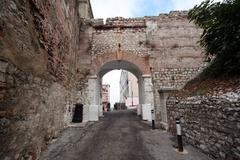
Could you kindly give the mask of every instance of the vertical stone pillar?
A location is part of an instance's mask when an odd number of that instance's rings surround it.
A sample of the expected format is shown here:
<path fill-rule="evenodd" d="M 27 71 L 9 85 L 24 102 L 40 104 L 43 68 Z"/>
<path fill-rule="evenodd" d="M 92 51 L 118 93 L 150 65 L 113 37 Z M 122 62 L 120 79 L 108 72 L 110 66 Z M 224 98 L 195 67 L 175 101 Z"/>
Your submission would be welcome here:
<path fill-rule="evenodd" d="M 88 83 L 88 91 L 89 97 L 88 95 L 89 101 L 89 121 L 98 121 L 99 119 L 99 113 L 100 97 L 100 90 L 99 81 L 97 76 L 91 76 L 90 78 L 89 76 Z"/>
<path fill-rule="evenodd" d="M 143 87 L 144 89 L 143 84 L 143 80 L 142 76 L 139 76 L 138 79 L 138 84 L 139 88 L 138 86 L 139 90 L 139 106 L 137 108 L 137 114 L 138 116 L 142 115 L 142 105 L 144 102 L 144 91 Z"/>
<path fill-rule="evenodd" d="M 98 89 L 99 97 L 99 117 L 103 117 L 103 112 L 102 99 L 102 78 L 101 80 L 98 76 L 98 87 L 99 91 Z"/>
<path fill-rule="evenodd" d="M 166 130 L 168 130 L 168 125 L 167 114 L 166 103 L 168 96 L 168 95 L 170 91 L 171 90 L 164 89 L 166 90 L 161 90 L 159 91 L 160 103 L 160 108 L 161 118 L 161 122 L 160 122 L 162 127 Z"/>
<path fill-rule="evenodd" d="M 144 97 L 143 101 L 144 103 L 142 105 L 142 116 L 143 120 L 146 120 L 151 121 L 152 119 L 151 114 L 151 110 L 154 109 L 154 101 L 153 88 L 151 75 L 144 75 L 142 76 L 143 80 L 143 97 Z"/>

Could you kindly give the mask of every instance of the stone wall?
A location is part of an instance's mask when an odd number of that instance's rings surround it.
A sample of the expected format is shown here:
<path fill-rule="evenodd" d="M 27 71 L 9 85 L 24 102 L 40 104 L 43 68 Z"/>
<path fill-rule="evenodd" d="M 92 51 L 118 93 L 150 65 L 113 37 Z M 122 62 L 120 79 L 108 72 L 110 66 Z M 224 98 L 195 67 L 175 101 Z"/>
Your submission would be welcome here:
<path fill-rule="evenodd" d="M 184 86 L 186 83 L 187 82 L 193 78 L 193 75 L 196 75 L 201 72 L 202 68 L 201 67 L 197 68 L 192 68 L 188 67 L 190 68 L 168 68 L 158 69 L 160 70 L 153 73 L 153 78 L 155 85 L 156 88 L 163 89 L 178 89 Z"/>
<path fill-rule="evenodd" d="M 121 44 L 121 50 L 125 53 L 129 55 L 129 58 L 125 57 L 123 58 L 131 60 L 131 54 L 140 57 L 144 57 L 146 62 L 142 65 L 152 71 L 148 74 L 152 75 L 155 105 L 157 121 L 161 121 L 161 115 L 159 91 L 166 89 L 177 89 L 181 88 L 191 79 L 199 73 L 204 65 L 202 51 L 197 42 L 201 34 L 201 29 L 197 28 L 193 23 L 189 23 L 187 16 L 187 12 L 171 12 L 168 14 L 161 14 L 155 17 L 133 18 L 127 19 L 119 17 L 108 19 L 104 25 L 101 19 L 92 21 L 93 29 L 93 36 L 91 52 L 93 62 L 100 57 L 105 57 L 108 53 L 117 53 L 119 44 Z M 142 66 L 137 66 L 141 69 Z M 144 66 L 145 63 L 148 66 Z"/>
<path fill-rule="evenodd" d="M 36 159 L 49 140 L 56 136 L 58 132 L 70 123 L 75 103 L 84 103 L 84 121 L 88 121 L 89 107 L 88 82 L 89 74 L 94 75 L 98 69 L 108 61 L 116 60 L 116 52 L 122 53 L 124 60 L 136 65 L 148 79 L 148 91 L 154 90 L 155 106 L 160 107 L 158 91 L 165 88 L 180 88 L 200 71 L 202 64 L 201 50 L 196 43 L 202 31 L 187 21 L 186 12 L 172 12 L 168 14 L 162 14 L 156 17 L 135 18 L 131 19 L 117 18 L 108 19 L 105 25 L 102 20 L 94 20 L 82 19 L 81 17 L 93 18 L 89 1 L 71 0 L 73 1 L 61 0 L 52 1 L 48 0 L 43 1 L 35 0 L 2 0 L 0 7 L 0 48 L 1 52 L 0 59 L 0 117 L 1 137 L 5 138 L 0 140 L 0 159 L 7 157 L 14 159 L 29 158 Z M 158 120 L 161 120 L 160 111 L 157 110 Z"/>
<path fill-rule="evenodd" d="M 12 159 L 30 158 L 34 159 L 39 156 L 40 151 L 43 149 L 52 138 L 56 137 L 60 130 L 64 128 L 68 123 L 65 119 L 64 115 L 69 111 L 66 102 L 73 102 L 76 100 L 74 96 L 75 92 L 71 92 L 61 85 L 59 83 L 46 81 L 46 80 L 21 70 L 9 62 L 0 61 L 1 71 L 1 91 L 5 92 L 1 94 L 0 121 L 1 137 L 0 144 L 1 142 L 0 148 L 1 152 L 0 155 L 1 159 L 8 157 Z"/>
<path fill-rule="evenodd" d="M 167 68 L 159 69 L 159 71 L 155 71 L 153 74 L 154 92 L 155 100 L 156 114 L 156 118 L 159 122 L 160 119 L 162 122 L 162 114 L 163 114 L 161 109 L 163 104 L 161 101 L 166 101 L 163 99 L 166 99 L 168 95 L 169 94 L 164 94 L 162 98 L 160 95 L 160 92 L 169 92 L 172 90 L 176 90 L 181 88 L 190 80 L 201 72 L 202 68 L 203 67 L 196 68 L 192 68 L 188 67 L 190 68 Z M 164 127 L 162 127 L 166 129 L 168 128 Z"/>
<path fill-rule="evenodd" d="M 121 44 L 121 49 L 125 52 L 132 54 L 140 55 L 141 56 L 147 53 L 148 53 L 148 49 L 143 45 L 141 45 L 141 42 L 145 43 L 146 39 L 146 27 L 145 29 L 144 24 L 143 25 L 138 27 L 139 28 L 132 28 L 131 25 L 131 20 L 127 20 L 119 18 L 114 18 L 116 19 L 107 19 L 107 21 L 105 25 L 104 26 L 100 25 L 94 25 L 95 31 L 94 29 L 93 35 L 92 50 L 91 52 L 93 56 L 101 54 L 112 53 L 117 51 L 118 49 L 118 44 Z M 122 27 L 121 23 L 127 25 Z M 138 24 L 136 20 L 134 24 L 134 25 Z M 144 22 L 143 19 L 142 18 L 141 22 Z"/>
<path fill-rule="evenodd" d="M 239 81 L 234 84 L 234 88 L 224 91 L 223 87 L 218 85 L 219 83 L 223 85 L 227 83 L 229 84 L 232 81 L 230 80 L 224 83 L 220 82 L 211 88 L 214 94 L 204 93 L 207 92 L 203 90 L 198 91 L 195 95 L 190 96 L 190 95 L 183 97 L 175 95 L 171 95 L 167 102 L 168 121 L 169 125 L 169 131 L 176 135 L 175 118 L 179 117 L 181 118 L 182 126 L 183 140 L 202 150 L 204 152 L 208 154 L 215 159 L 222 160 L 234 160 L 240 158 L 240 134 L 240 96 Z M 195 86 L 192 90 L 204 85 L 198 84 L 200 85 L 193 85 Z M 185 91 L 181 90 L 176 93 L 184 92 L 182 94 L 189 94 Z M 217 86 L 218 90 L 212 89 Z"/>
<path fill-rule="evenodd" d="M 70 123 L 74 105 L 78 102 L 86 104 L 87 90 L 85 89 L 87 81 L 86 77 L 89 73 L 86 63 L 80 62 L 81 56 L 86 50 L 90 44 L 84 42 L 88 40 L 88 23 L 79 18 L 78 0 L 69 1 L 63 0 L 52 1 L 50 0 L 43 1 L 33 0 L 2 0 L 0 7 L 0 138 L 0 159 L 37 159 L 41 150 L 45 148 L 47 143 L 53 138 L 65 127 Z M 83 39 L 79 37 L 86 35 Z"/>
<path fill-rule="evenodd" d="M 154 95 L 156 114 L 156 119 L 159 121 L 163 121 L 162 116 L 162 110 L 161 101 L 164 101 L 165 97 L 161 98 L 159 92 L 161 91 L 165 92 L 165 90 L 173 90 L 182 88 L 186 83 L 197 75 L 202 69 L 204 65 L 203 60 L 201 53 L 201 49 L 197 43 L 198 40 L 201 34 L 201 30 L 193 24 L 188 21 L 186 12 L 172 12 L 169 14 L 160 14 L 159 17 L 153 19 L 147 18 L 147 36 L 149 44 L 152 48 L 151 55 L 151 63 L 153 79 L 154 91 Z M 164 96 L 168 96 L 165 93 Z"/>

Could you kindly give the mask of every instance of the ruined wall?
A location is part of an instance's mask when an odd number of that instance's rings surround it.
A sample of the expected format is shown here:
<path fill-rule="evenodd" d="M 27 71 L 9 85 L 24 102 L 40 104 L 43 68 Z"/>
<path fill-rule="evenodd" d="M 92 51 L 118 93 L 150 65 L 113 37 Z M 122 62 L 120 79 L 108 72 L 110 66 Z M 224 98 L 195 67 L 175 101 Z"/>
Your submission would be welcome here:
<path fill-rule="evenodd" d="M 187 84 L 191 86 L 185 90 L 187 91 L 181 90 L 176 93 L 178 94 L 172 94 L 167 102 L 167 106 L 169 126 L 169 131 L 176 135 L 175 118 L 179 117 L 181 118 L 182 126 L 183 140 L 187 142 L 200 149 L 214 158 L 220 160 L 234 160 L 240 158 L 240 134 L 240 87 L 239 78 L 236 80 L 227 80 L 224 82 L 218 80 L 217 83 L 212 84 L 212 88 L 208 85 L 212 83 L 211 79 L 208 83 L 198 84 Z M 192 90 L 197 90 L 192 94 L 188 95 Z M 232 83 L 232 87 L 224 87 Z M 208 93 L 207 89 L 212 91 L 212 93 Z M 207 86 L 206 89 L 202 87 Z"/>
<path fill-rule="evenodd" d="M 121 50 L 130 55 L 136 55 L 140 57 L 144 57 L 147 62 L 145 68 L 150 68 L 153 81 L 154 95 L 157 120 L 161 120 L 160 101 L 159 90 L 172 89 L 178 89 L 184 86 L 184 84 L 199 73 L 203 66 L 203 55 L 201 55 L 201 50 L 197 42 L 202 31 L 199 29 L 187 19 L 187 12 L 171 12 L 168 14 L 161 14 L 155 17 L 133 18 L 128 19 L 120 18 L 114 18 L 108 19 L 104 25 L 102 20 L 95 20 L 93 23 L 93 38 L 91 52 L 92 56 L 92 60 L 97 59 L 105 54 L 118 52 L 118 44 L 121 44 Z"/>
<path fill-rule="evenodd" d="M 61 131 L 71 120 L 72 109 L 75 103 L 79 102 L 83 103 L 86 98 L 85 83 L 82 78 L 88 74 L 88 70 L 84 68 L 82 63 L 79 63 L 81 54 L 86 51 L 80 44 L 84 42 L 80 37 L 88 32 L 81 29 L 89 25 L 79 18 L 78 6 L 79 4 L 77 0 L 70 1 L 60 0 L 54 1 L 48 0 L 44 1 L 32 0 L 1 0 L 0 11 L 0 138 L 0 159 L 8 158 L 11 159 L 36 159 L 39 155 L 40 151 L 45 148 L 47 143 Z M 80 84 L 75 82 L 81 81 Z"/>

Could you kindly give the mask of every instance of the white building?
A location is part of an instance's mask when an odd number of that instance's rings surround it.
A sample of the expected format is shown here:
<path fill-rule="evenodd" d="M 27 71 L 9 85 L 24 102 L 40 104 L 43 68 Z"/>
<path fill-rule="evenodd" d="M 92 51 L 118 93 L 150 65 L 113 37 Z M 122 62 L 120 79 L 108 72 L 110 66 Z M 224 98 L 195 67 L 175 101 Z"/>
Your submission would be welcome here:
<path fill-rule="evenodd" d="M 120 81 L 120 101 L 121 103 L 125 103 L 128 108 L 135 107 L 138 105 L 139 105 L 139 97 L 138 82 L 137 78 L 131 73 L 127 71 L 123 70 L 121 74 Z"/>
<path fill-rule="evenodd" d="M 106 84 L 104 85 L 102 85 L 101 96 L 102 94 L 102 104 L 104 111 L 106 111 L 110 109 L 109 107 L 108 109 L 108 103 L 110 103 L 110 85 Z"/>

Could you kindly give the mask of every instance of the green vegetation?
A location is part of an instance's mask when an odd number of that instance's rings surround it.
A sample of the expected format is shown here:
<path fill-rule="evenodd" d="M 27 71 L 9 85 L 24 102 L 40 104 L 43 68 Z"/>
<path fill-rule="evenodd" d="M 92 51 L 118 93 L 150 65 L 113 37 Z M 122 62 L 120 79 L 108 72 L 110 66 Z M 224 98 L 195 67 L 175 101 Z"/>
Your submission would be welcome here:
<path fill-rule="evenodd" d="M 203 29 L 203 33 L 200 39 L 200 44 L 205 50 L 206 59 L 211 61 L 211 65 L 210 65 L 205 72 L 209 75 L 219 76 L 220 75 L 236 75 L 240 74 L 240 0 L 225 0 L 222 2 L 215 2 L 208 0 L 206 0 L 199 5 L 194 7 L 189 13 L 188 16 L 189 20 L 194 22 L 198 26 Z"/>

